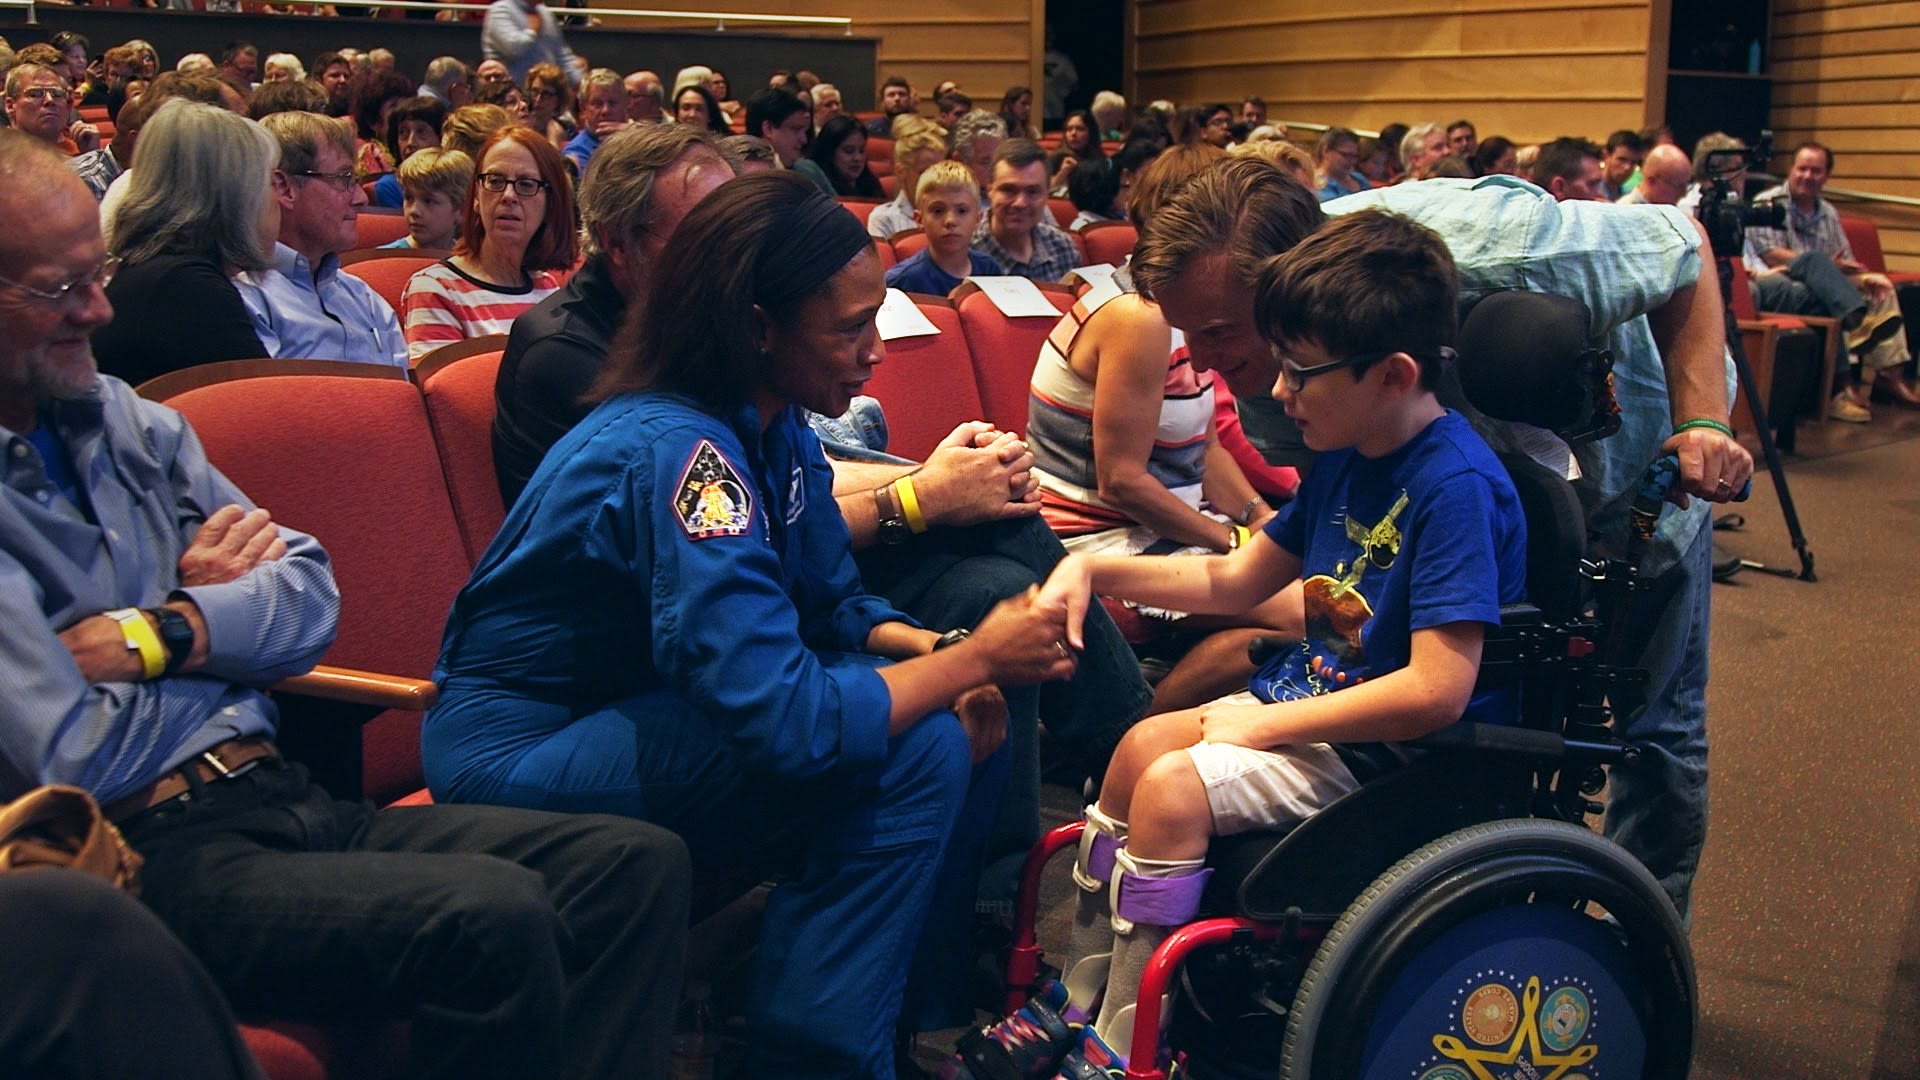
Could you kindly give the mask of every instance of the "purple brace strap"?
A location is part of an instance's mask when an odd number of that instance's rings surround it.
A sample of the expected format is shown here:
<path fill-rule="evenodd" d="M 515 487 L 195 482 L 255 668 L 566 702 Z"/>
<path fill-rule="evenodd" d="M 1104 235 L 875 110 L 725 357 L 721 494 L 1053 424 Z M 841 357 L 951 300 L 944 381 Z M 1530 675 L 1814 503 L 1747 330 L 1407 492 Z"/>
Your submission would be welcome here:
<path fill-rule="evenodd" d="M 1118 839 L 1109 833 L 1095 829 L 1090 824 L 1088 828 L 1094 832 L 1087 856 L 1087 871 L 1092 880 L 1103 882 L 1111 882 L 1116 863 L 1115 855 L 1120 846 Z"/>
<path fill-rule="evenodd" d="M 1180 926 L 1192 921 L 1198 913 L 1205 888 L 1213 872 L 1209 867 L 1165 878 L 1145 877 L 1122 871 L 1119 878 L 1118 897 L 1114 906 L 1115 915 L 1132 922 L 1163 926 Z"/>

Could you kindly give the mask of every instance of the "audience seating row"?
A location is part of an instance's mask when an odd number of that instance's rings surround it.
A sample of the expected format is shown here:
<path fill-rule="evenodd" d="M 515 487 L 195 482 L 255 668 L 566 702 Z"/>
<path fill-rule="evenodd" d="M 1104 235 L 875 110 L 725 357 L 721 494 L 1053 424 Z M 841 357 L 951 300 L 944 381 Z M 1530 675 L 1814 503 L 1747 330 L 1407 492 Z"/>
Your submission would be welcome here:
<path fill-rule="evenodd" d="M 448 256 L 448 252 L 408 248 L 394 249 L 366 246 L 341 254 L 341 269 L 362 279 L 397 310 L 411 275 Z M 1137 239 L 1137 231 L 1127 222 L 1098 223 L 1071 235 L 1082 254 L 1084 264 L 1121 264 L 1130 253 Z M 927 241 L 922 231 L 914 228 L 885 241 L 875 240 L 875 248 L 887 269 L 925 248 Z M 841 203 L 864 221 L 878 203 L 870 200 L 841 199 Z M 390 216 L 362 211 L 359 221 L 363 239 L 369 230 L 384 227 L 383 223 L 368 224 L 369 217 L 380 218 Z"/>
<path fill-rule="evenodd" d="M 419 714 L 434 701 L 431 675 L 448 607 L 506 514 L 495 481 L 491 441 L 495 379 L 505 338 L 497 336 L 456 343 L 426 356 L 408 374 L 387 366 L 304 360 L 242 360 L 187 368 L 142 385 L 140 393 L 180 410 L 195 427 L 213 463 L 286 525 L 321 537 L 332 556 L 343 599 L 339 634 L 319 670 L 277 688 L 287 693 L 346 701 L 366 712 L 365 725 L 295 733 L 301 702 L 289 701 L 289 740 L 316 744 L 294 751 L 344 794 L 359 792 L 384 804 L 422 788 L 418 743 Z M 1028 380 L 1041 343 L 1058 317 L 1007 318 L 973 284 L 965 284 L 951 297 L 913 297 L 941 334 L 894 340 L 868 389 L 886 405 L 894 452 L 921 459 L 958 423 L 981 417 L 1014 432 L 1025 430 Z M 1075 302 L 1067 286 L 1042 285 L 1057 313 Z"/>

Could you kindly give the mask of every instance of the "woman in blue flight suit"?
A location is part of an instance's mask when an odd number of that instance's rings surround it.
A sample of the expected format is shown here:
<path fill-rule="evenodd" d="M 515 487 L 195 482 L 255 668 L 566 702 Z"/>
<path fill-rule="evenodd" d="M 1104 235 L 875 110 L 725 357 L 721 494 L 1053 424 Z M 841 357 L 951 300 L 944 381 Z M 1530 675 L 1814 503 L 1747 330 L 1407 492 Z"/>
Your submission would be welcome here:
<path fill-rule="evenodd" d="M 802 411 L 841 414 L 884 354 L 873 322 L 885 289 L 870 239 L 851 214 L 790 173 L 736 179 L 703 202 L 674 232 L 649 291 L 609 358 L 599 407 L 549 452 L 453 607 L 436 676 L 442 692 L 422 731 L 426 774 L 435 799 L 628 814 L 669 826 L 686 838 L 697 865 L 720 866 L 777 856 L 802 868 L 768 900 L 750 1010 L 755 1076 L 893 1077 L 892 1035 L 916 942 L 966 933 L 966 927 L 922 926 L 936 889 L 973 889 L 966 867 L 941 872 L 950 839 L 985 833 L 1004 791 L 1005 703 L 995 685 L 1035 683 L 1071 673 L 1062 612 L 1034 609 L 1028 596 L 1004 601 L 964 641 L 928 632 L 859 587 L 847 528 L 832 499 L 830 470 Z M 960 972 L 914 969 L 915 981 L 958 979 Z"/>

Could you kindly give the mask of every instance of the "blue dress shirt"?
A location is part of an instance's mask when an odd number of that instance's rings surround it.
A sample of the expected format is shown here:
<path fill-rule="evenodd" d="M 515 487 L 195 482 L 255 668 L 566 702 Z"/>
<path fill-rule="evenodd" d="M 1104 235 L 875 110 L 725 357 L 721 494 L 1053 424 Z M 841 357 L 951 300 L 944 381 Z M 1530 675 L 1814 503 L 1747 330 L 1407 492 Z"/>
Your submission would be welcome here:
<path fill-rule="evenodd" d="M 178 412 L 140 398 L 119 379 L 101 375 L 81 398 L 56 402 L 42 413 L 64 447 L 89 507 L 80 507 L 59 491 L 32 439 L 0 427 L 0 628 L 0 801 L 40 784 L 63 783 L 84 787 L 104 804 L 129 794 L 200 752 L 238 736 L 273 733 L 278 713 L 258 687 L 310 669 L 333 641 L 340 604 L 326 555 L 311 537 L 279 526 L 288 553 L 226 584 L 179 587 L 178 560 L 207 516 L 229 503 L 251 510 L 254 504 L 209 462 L 196 436 Z M 134 683 L 89 684 L 57 634 L 83 619 L 115 608 L 159 606 L 177 592 L 193 600 L 205 618 L 210 652 L 205 666 L 191 674 Z"/>
<path fill-rule="evenodd" d="M 284 244 L 276 244 L 273 269 L 241 274 L 234 280 L 262 343 L 273 357 L 342 360 L 407 367 L 407 350 L 395 310 L 361 279 L 341 272 L 337 254 L 325 254 L 316 269 L 304 256 Z"/>

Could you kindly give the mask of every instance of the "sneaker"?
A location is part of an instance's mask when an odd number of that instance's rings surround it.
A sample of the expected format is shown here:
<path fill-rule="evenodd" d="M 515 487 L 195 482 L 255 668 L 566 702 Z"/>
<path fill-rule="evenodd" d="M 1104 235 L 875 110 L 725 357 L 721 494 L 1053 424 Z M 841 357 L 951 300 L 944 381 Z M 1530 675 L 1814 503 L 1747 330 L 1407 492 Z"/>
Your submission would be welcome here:
<path fill-rule="evenodd" d="M 1841 393 L 1831 400 L 1828 407 L 1828 415 L 1830 419 L 1848 423 L 1864 424 L 1871 420 L 1871 413 L 1869 409 L 1855 401 L 1847 393 Z"/>
<path fill-rule="evenodd" d="M 1103 1041 L 1092 1024 L 1081 1029 L 1079 1042 L 1061 1061 L 1057 1080 L 1124 1080 L 1128 1063 L 1125 1057 L 1115 1051 Z"/>
<path fill-rule="evenodd" d="M 1067 987 L 1052 979 L 1020 1009 L 983 1030 L 970 1031 L 960 1038 L 954 1055 L 940 1072 L 941 1080 L 1028 1080 L 1053 1076 L 1060 1059 L 1074 1043 L 1074 1030 L 1060 1016 L 1060 1010 L 1067 1004 Z"/>

